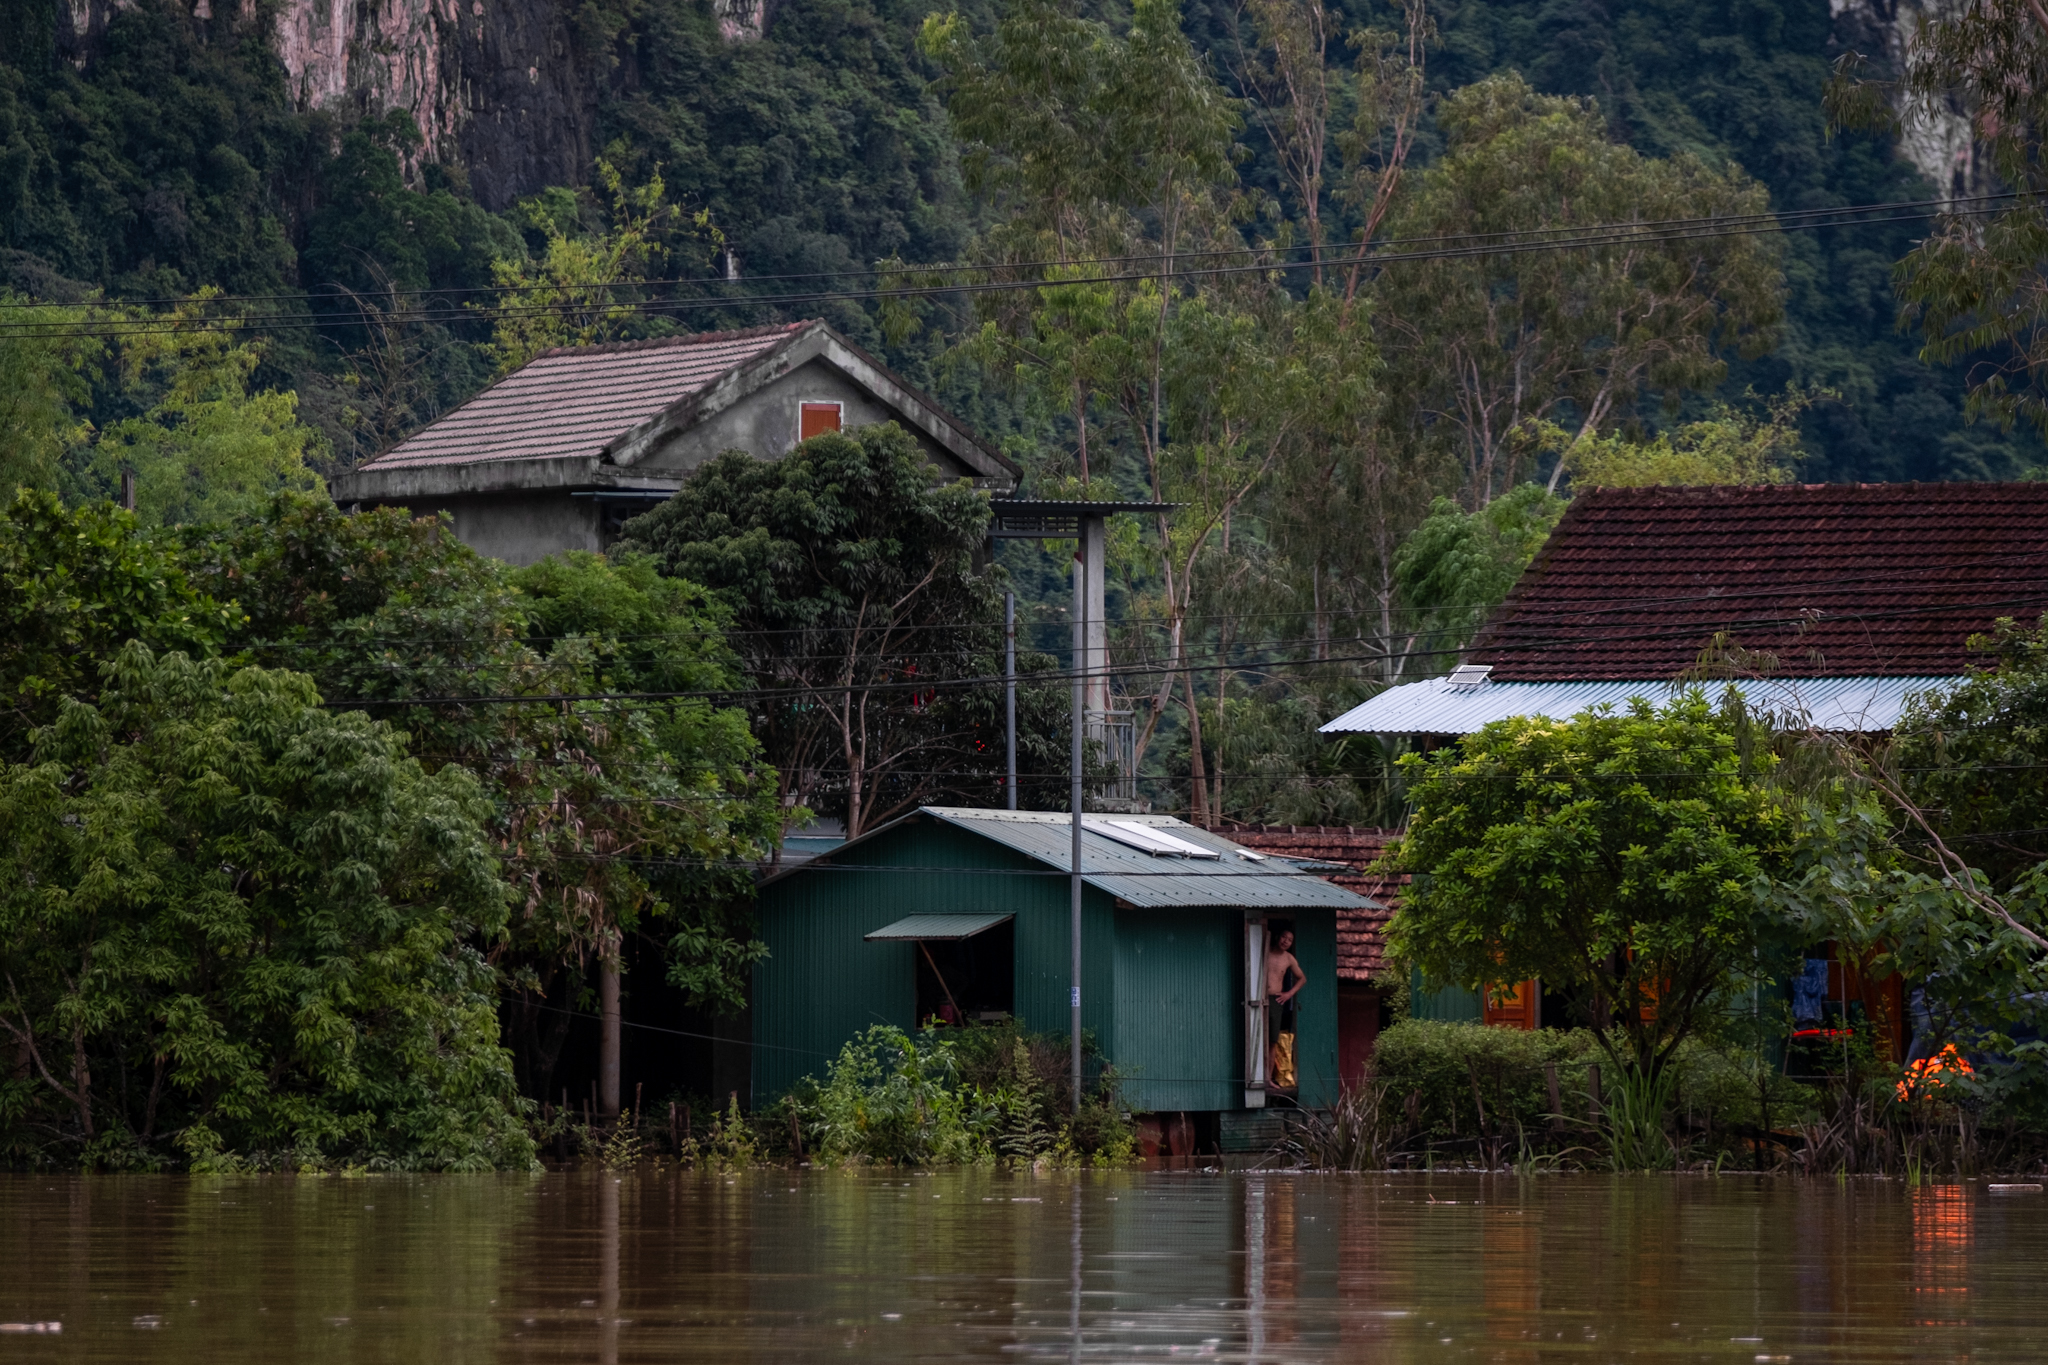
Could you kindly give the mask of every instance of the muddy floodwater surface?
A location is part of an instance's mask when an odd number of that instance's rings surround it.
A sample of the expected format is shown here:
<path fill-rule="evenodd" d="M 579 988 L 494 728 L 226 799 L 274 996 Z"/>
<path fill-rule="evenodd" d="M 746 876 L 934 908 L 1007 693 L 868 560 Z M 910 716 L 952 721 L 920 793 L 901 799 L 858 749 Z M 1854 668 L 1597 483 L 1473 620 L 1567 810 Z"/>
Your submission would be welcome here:
<path fill-rule="evenodd" d="M 627 1174 L 339 1179 L 332 1178 L 0 1177 L 0 1361 L 272 1362 L 1185 1360 L 1260 1361 L 2038 1361 L 2048 1356 L 2048 1200 L 1971 1183 L 1933 1186 L 1749 1178 L 942 1173 L 937 1175 L 804 1172 L 715 1177 Z"/>

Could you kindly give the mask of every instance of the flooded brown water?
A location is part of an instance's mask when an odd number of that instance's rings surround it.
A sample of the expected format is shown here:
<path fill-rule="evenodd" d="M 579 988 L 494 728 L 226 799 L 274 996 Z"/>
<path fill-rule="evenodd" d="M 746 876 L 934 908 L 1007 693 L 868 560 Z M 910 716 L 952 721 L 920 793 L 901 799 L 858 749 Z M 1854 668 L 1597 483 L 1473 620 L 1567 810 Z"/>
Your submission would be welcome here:
<path fill-rule="evenodd" d="M 1166 1173 L 859 1175 L 802 1172 L 718 1178 L 651 1174 L 337 1179 L 0 1176 L 0 1324 L 61 1324 L 61 1332 L 0 1332 L 0 1361 L 324 1362 L 1153 1360 L 1296 1361 L 2036 1361 L 2048 1356 L 2048 1198 L 1992 1195 L 1982 1184 L 1927 1187 L 1736 1178 L 1220 1175 Z"/>

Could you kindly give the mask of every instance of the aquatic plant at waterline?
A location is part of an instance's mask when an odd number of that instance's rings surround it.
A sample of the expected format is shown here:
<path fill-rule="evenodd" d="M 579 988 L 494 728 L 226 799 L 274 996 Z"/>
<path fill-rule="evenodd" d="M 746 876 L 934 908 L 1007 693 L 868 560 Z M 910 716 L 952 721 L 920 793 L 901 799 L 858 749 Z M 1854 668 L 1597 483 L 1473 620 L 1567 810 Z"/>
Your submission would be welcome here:
<path fill-rule="evenodd" d="M 1386 1102 L 1392 1086 L 1387 1080 L 1368 1074 L 1356 1085 L 1344 1086 L 1335 1104 L 1327 1111 L 1304 1110 L 1293 1122 L 1278 1154 L 1295 1158 L 1298 1163 L 1315 1169 L 1353 1172 L 1385 1169 L 1391 1162 L 1395 1140 L 1394 1117 Z"/>
<path fill-rule="evenodd" d="M 1676 1163 L 1678 1153 L 1668 1126 L 1669 1116 L 1678 1088 L 1677 1070 L 1668 1067 L 1654 1073 L 1632 1068 L 1621 1072 L 1606 1098 L 1605 1135 L 1610 1162 L 1617 1172 L 1668 1170 Z"/>

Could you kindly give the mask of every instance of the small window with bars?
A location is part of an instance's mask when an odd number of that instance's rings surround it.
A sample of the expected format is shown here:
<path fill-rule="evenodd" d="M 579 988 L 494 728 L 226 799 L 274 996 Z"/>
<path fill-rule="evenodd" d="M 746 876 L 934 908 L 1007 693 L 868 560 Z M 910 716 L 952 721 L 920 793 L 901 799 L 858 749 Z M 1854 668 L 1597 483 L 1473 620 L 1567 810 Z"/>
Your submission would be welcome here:
<path fill-rule="evenodd" d="M 825 433 L 840 431 L 842 426 L 842 404 L 838 402 L 820 401 L 806 401 L 801 403 L 798 440 L 803 441 Z"/>

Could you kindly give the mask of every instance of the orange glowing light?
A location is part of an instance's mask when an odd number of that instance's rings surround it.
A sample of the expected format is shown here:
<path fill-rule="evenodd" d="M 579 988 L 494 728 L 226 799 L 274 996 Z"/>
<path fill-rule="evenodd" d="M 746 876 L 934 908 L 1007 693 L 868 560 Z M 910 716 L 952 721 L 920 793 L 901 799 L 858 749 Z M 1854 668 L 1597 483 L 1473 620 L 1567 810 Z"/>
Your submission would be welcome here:
<path fill-rule="evenodd" d="M 1958 1053 L 1951 1043 L 1935 1056 L 1910 1063 L 1897 1087 L 1897 1097 L 1901 1102 L 1935 1098 L 1954 1080 L 1972 1075 L 1973 1069 L 1967 1060 Z"/>

